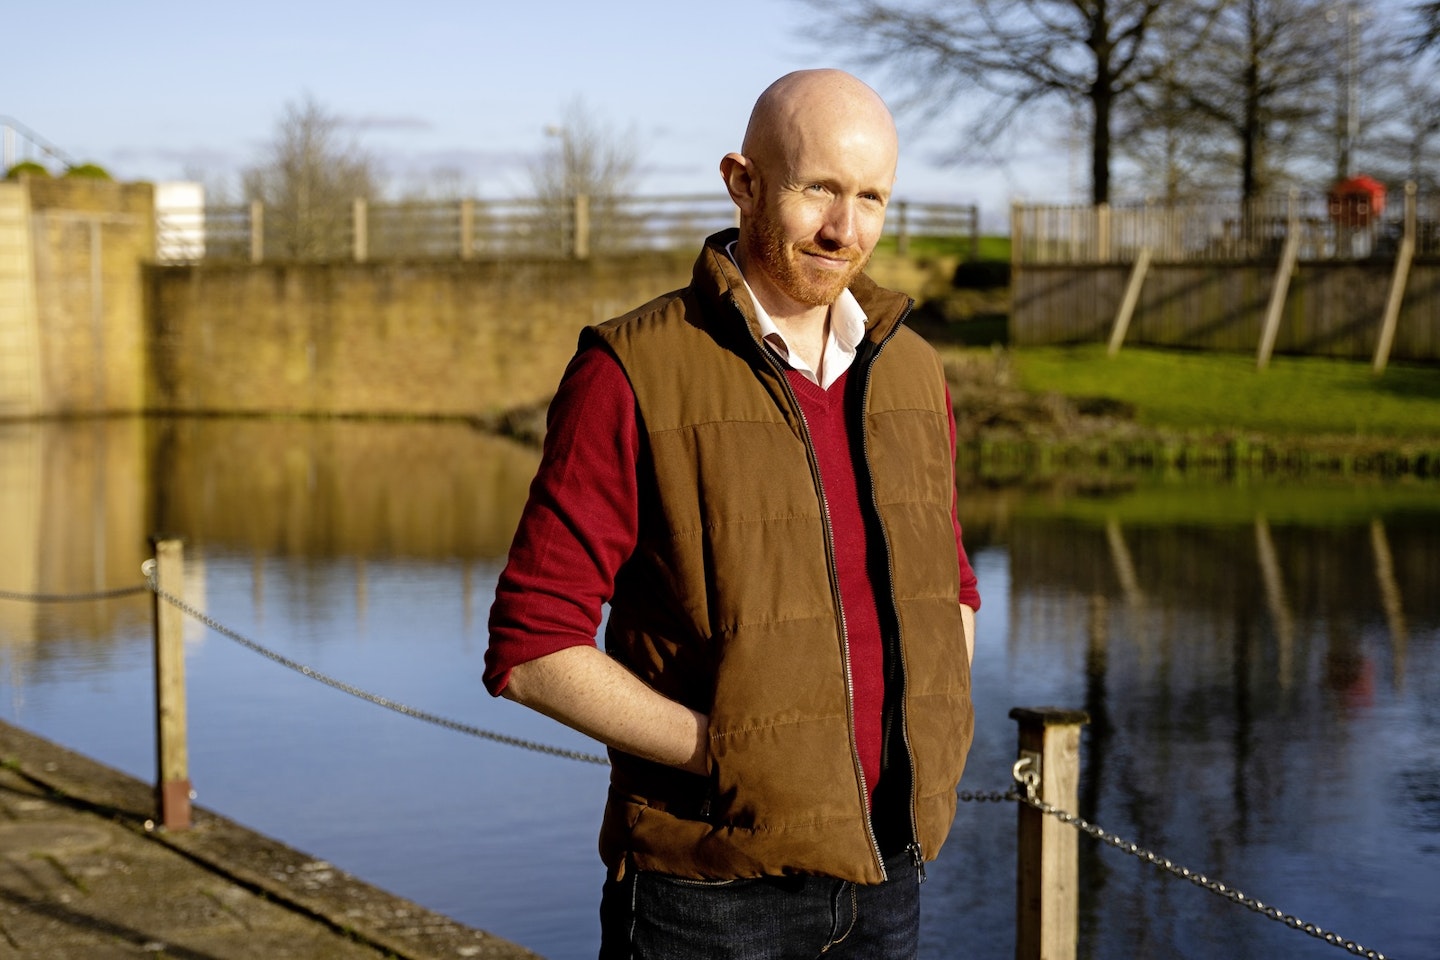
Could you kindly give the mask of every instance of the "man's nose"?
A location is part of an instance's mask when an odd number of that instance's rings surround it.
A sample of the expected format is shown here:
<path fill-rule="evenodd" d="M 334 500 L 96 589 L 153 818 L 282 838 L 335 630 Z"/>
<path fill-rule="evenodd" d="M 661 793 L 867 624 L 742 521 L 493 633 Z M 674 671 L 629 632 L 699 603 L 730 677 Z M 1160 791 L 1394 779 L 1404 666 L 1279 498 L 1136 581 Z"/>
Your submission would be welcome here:
<path fill-rule="evenodd" d="M 841 247 L 854 246 L 858 238 L 856 212 L 854 202 L 847 198 L 836 198 L 829 206 L 821 231 L 822 238 Z"/>

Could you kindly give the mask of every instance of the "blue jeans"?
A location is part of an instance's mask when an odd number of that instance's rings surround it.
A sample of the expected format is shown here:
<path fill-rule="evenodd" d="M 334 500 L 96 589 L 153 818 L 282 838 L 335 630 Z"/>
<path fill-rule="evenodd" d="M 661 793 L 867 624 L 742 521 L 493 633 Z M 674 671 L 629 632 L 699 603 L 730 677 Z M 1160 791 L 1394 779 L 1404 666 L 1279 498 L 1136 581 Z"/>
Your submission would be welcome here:
<path fill-rule="evenodd" d="M 886 859 L 887 883 L 869 886 L 823 877 L 794 876 L 724 881 L 697 881 L 630 869 L 621 882 L 607 881 L 602 895 L 600 960 L 818 960 L 913 960 L 918 950 L 919 905 L 918 870 L 908 854 L 902 854 Z"/>

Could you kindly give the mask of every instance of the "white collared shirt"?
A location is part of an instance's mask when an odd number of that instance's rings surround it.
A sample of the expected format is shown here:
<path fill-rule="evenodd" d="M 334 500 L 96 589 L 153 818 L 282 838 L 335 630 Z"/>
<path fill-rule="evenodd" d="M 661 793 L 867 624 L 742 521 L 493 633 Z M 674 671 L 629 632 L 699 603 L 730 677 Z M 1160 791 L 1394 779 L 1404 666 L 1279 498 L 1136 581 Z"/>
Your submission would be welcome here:
<path fill-rule="evenodd" d="M 822 359 L 823 380 L 790 346 L 749 285 L 747 279 L 745 285 L 755 310 L 762 337 L 767 346 L 784 362 L 824 389 L 828 389 L 853 362 L 858 346 L 864 335 L 867 316 L 849 289 L 844 289 L 830 308 L 828 329 Z M 736 242 L 732 241 L 726 248 L 726 252 L 739 270 L 734 251 Z"/>

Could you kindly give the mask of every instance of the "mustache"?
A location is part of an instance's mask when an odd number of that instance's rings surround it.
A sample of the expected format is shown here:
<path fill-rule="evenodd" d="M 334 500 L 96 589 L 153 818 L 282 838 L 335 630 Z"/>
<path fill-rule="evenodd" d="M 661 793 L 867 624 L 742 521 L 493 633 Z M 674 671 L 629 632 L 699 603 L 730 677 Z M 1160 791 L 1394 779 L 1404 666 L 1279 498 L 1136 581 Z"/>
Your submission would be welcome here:
<path fill-rule="evenodd" d="M 822 256 L 832 259 L 838 259 L 856 263 L 862 259 L 862 254 L 859 250 L 847 247 L 837 248 L 828 248 L 812 242 L 799 242 L 794 244 L 794 248 L 801 253 Z"/>

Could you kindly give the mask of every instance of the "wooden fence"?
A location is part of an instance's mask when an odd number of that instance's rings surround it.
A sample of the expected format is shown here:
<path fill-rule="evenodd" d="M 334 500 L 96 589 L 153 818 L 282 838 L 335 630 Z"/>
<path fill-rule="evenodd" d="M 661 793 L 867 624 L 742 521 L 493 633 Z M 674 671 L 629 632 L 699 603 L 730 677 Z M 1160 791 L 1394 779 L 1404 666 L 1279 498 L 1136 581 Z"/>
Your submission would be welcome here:
<path fill-rule="evenodd" d="M 164 263 L 379 260 L 426 259 L 488 260 L 514 258 L 586 258 L 659 250 L 695 248 L 708 235 L 736 223 L 736 209 L 725 194 L 711 195 L 645 196 L 600 199 L 581 195 L 561 202 L 537 198 L 469 199 L 447 202 L 370 202 L 358 198 L 347 206 L 308 209 L 302 212 L 253 204 L 164 210 L 157 215 L 157 248 Z M 892 202 L 886 232 L 903 255 L 917 237 L 939 237 L 966 240 L 972 260 L 978 253 L 978 211 L 976 205 Z"/>
<path fill-rule="evenodd" d="M 1260 368 L 1279 352 L 1370 359 L 1379 373 L 1391 359 L 1440 361 L 1440 195 L 1421 196 L 1408 184 L 1401 202 L 1385 213 L 1361 203 L 1333 204 L 1325 198 L 1295 194 L 1239 205 L 1015 206 L 1012 211 L 1012 286 L 1011 341 L 1020 345 L 1106 340 L 1113 355 L 1127 342 L 1172 347 L 1255 352 Z"/>
<path fill-rule="evenodd" d="M 1279 258 L 1288 239 L 1293 241 L 1300 261 L 1395 257 L 1404 238 L 1409 216 L 1418 256 L 1440 256 L 1440 194 L 1419 195 L 1412 187 L 1386 209 L 1374 210 L 1362 202 L 1336 204 L 1325 195 L 1296 193 L 1261 198 L 1247 202 L 1139 203 L 1107 205 L 1013 205 L 1011 219 L 1013 266 L 1072 265 L 1133 262 L 1146 250 L 1154 263 L 1201 263 Z"/>

